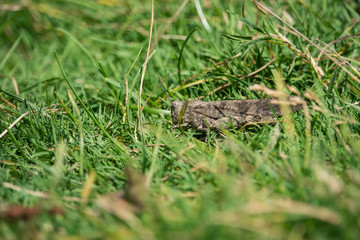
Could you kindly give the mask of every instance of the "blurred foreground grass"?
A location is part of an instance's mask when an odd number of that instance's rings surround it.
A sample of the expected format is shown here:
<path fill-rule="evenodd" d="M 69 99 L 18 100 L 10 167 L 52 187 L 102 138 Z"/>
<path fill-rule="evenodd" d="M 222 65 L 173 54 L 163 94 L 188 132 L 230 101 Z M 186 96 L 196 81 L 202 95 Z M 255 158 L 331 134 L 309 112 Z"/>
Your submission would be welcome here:
<path fill-rule="evenodd" d="M 102 0 L 94 1 L 66 0 L 58 1 L 1 1 L 0 9 L 0 239 L 289 239 L 358 239 L 360 221 L 359 56 L 359 6 L 353 1 L 265 1 L 257 8 L 251 1 L 199 1 L 205 21 L 195 1 L 155 1 L 152 45 L 141 94 L 142 120 L 138 126 L 138 107 L 141 76 L 147 51 L 151 12 L 151 1 Z M 173 126 L 169 114 L 170 106 L 164 87 L 173 101 L 200 98 L 207 101 L 215 100 L 265 98 L 267 88 L 302 97 L 305 109 L 286 121 L 271 125 L 251 125 L 224 133 L 210 132 L 204 134 L 186 128 L 186 136 Z M 257 92 L 248 89 L 257 83 Z"/>

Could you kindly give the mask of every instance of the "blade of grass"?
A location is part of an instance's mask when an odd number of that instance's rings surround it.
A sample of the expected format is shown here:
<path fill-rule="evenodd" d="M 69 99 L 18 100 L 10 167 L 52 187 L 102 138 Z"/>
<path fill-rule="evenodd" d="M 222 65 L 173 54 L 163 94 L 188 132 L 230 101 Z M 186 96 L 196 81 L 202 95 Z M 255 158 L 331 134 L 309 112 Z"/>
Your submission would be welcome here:
<path fill-rule="evenodd" d="M 55 28 L 55 30 L 59 31 L 67 35 L 75 44 L 79 46 L 81 50 L 85 53 L 94 65 L 94 66 L 98 67 L 98 66 L 95 60 L 91 55 L 90 53 L 79 40 L 74 37 L 71 33 L 64 29 L 60 28 Z"/>
<path fill-rule="evenodd" d="M 9 58 L 10 56 L 16 48 L 17 47 L 19 43 L 22 38 L 22 35 L 20 35 L 10 49 L 4 57 L 0 63 L 0 72 L 4 66 Z"/>
<path fill-rule="evenodd" d="M 69 116 L 70 116 L 70 118 L 74 123 L 78 124 L 78 123 L 77 119 L 76 119 L 65 105 L 58 94 L 57 93 L 55 90 L 54 93 L 58 99 L 61 105 Z"/>
<path fill-rule="evenodd" d="M 111 140 L 118 149 L 125 152 L 125 150 L 123 146 L 106 131 L 106 130 L 100 123 L 94 115 L 90 111 L 86 106 L 77 93 L 70 82 L 70 81 L 63 69 L 61 64 L 56 53 L 56 51 L 54 54 L 59 67 L 62 74 L 64 78 L 71 90 L 74 94 L 76 98 L 80 103 L 83 108 L 88 115 L 93 121 L 98 128 L 99 126 L 99 128 L 105 136 Z"/>
<path fill-rule="evenodd" d="M 183 51 L 185 47 L 185 46 L 193 33 L 198 29 L 196 28 L 194 28 L 189 34 L 185 40 L 181 48 L 179 55 L 178 62 L 177 67 L 178 65 L 178 76 L 179 82 L 182 86 L 181 71 L 180 65 Z"/>

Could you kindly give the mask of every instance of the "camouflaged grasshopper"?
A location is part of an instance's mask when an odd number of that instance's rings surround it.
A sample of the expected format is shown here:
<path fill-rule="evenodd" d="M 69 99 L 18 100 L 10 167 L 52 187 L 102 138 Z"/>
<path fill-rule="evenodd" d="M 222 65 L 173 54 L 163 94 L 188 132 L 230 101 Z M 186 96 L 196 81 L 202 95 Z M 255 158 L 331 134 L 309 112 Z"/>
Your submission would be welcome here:
<path fill-rule="evenodd" d="M 278 117 L 282 116 L 282 112 L 280 110 L 280 105 L 276 103 L 277 99 L 256 99 L 252 100 L 229 100 L 206 102 L 197 100 L 193 101 L 184 101 L 184 102 L 176 100 L 171 103 L 171 113 L 173 122 L 181 126 L 191 126 L 201 131 L 206 131 L 209 129 L 215 129 L 219 130 L 231 126 L 238 127 L 250 123 L 264 123 L 275 122 Z M 302 104 L 291 104 L 291 108 L 293 111 L 297 111 L 301 109 Z"/>

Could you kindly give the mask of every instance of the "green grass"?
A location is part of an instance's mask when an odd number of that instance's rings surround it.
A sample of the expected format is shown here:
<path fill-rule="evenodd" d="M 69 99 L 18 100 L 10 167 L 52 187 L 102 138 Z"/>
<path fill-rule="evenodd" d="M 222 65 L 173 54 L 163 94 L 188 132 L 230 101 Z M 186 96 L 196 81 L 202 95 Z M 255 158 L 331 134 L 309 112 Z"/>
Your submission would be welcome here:
<path fill-rule="evenodd" d="M 182 1 L 155 0 L 153 35 L 152 42 L 159 40 L 149 58 L 141 94 L 142 122 L 137 118 L 141 77 L 147 52 L 151 13 L 151 1 L 79 1 L 55 1 L 36 0 L 32 1 L 6 1 L 0 4 L 0 134 L 8 130 L 0 139 L 0 239 L 358 239 L 360 224 L 360 133 L 359 79 L 360 43 L 359 6 L 352 1 L 272 1 L 271 9 L 282 21 L 263 9 L 259 12 L 251 1 L 199 1 L 211 30 L 205 28 L 196 9 L 194 1 L 190 1 L 164 34 L 160 34 L 180 6 Z M 297 95 L 307 104 L 305 109 L 276 124 L 255 124 L 221 133 L 213 131 L 204 134 L 185 127 L 183 132 L 173 126 L 170 115 L 170 102 L 160 80 L 173 101 L 200 98 L 206 101 L 234 99 L 254 99 L 270 97 L 262 91 L 248 89 L 255 84 L 262 84 L 261 88 L 275 89 L 277 94 Z M 317 67 L 311 63 L 310 54 L 322 70 L 323 76 L 317 74 Z M 335 40 L 328 49 L 318 58 L 323 47 Z M 265 68 L 255 74 L 247 76 L 267 64 Z M 8 129 L 21 116 L 21 120 Z M 61 213 L 54 213 L 56 206 Z"/>

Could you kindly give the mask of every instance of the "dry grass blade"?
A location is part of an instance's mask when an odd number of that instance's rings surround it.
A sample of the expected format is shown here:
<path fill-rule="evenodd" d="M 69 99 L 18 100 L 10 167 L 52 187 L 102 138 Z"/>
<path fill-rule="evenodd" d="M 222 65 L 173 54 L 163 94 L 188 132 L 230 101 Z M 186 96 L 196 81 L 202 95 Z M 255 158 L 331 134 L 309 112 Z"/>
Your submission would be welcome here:
<path fill-rule="evenodd" d="M 290 28 L 300 37 L 301 37 L 309 43 L 314 47 L 321 51 L 325 48 L 323 48 L 313 42 L 308 38 L 300 32 L 295 28 L 285 21 L 283 19 L 273 12 L 268 8 L 262 4 L 258 2 L 253 0 L 253 2 L 257 8 L 263 12 L 266 12 L 272 15 L 280 21 L 285 24 Z M 360 81 L 357 77 L 341 64 L 342 63 L 338 61 L 333 57 L 326 51 L 324 51 L 324 55 L 325 55 L 331 60 L 338 66 L 346 72 L 351 78 L 359 83 L 360 83 Z"/>
<path fill-rule="evenodd" d="M 44 192 L 39 191 L 35 191 L 26 189 L 24 189 L 11 183 L 5 182 L 3 182 L 2 185 L 7 188 L 14 190 L 18 192 L 23 192 L 32 196 L 43 198 L 50 198 L 52 197 L 48 194 Z M 68 201 L 77 202 L 81 202 L 83 201 L 79 198 L 75 197 L 62 197 L 63 200 Z"/>
<path fill-rule="evenodd" d="M 275 61 L 275 58 L 272 59 L 272 60 L 267 63 L 263 66 L 249 74 L 244 76 L 240 76 L 239 79 L 241 79 L 253 76 L 254 75 L 261 71 L 267 67 Z M 226 87 L 230 86 L 230 84 L 228 83 L 225 84 L 211 91 L 207 94 L 208 96 Z M 197 99 L 201 99 L 205 97 L 206 96 L 201 96 Z"/>
<path fill-rule="evenodd" d="M 11 78 L 14 88 L 16 95 L 19 96 L 20 92 L 19 94 L 19 90 L 17 82 L 15 78 L 13 77 L 11 77 Z"/>
<path fill-rule="evenodd" d="M 324 51 L 328 49 L 331 52 L 338 58 L 343 65 L 347 65 L 348 66 L 355 72 L 359 75 L 360 75 L 360 73 L 350 62 L 345 59 L 336 51 L 331 48 L 330 45 L 323 42 L 319 40 L 321 43 L 325 45 L 325 46 L 322 51 L 321 51 L 319 55 L 318 60 L 319 61 L 323 53 L 324 55 Z"/>
<path fill-rule="evenodd" d="M 265 94 L 274 98 L 278 98 L 283 97 L 285 93 L 281 91 L 275 90 L 265 87 L 265 85 L 261 84 L 255 84 L 251 86 L 247 89 L 254 91 L 261 91 L 265 93 Z"/>
<path fill-rule="evenodd" d="M 147 103 L 151 97 L 160 86 L 160 82 L 149 95 L 141 109 L 141 111 L 142 113 Z"/>
<path fill-rule="evenodd" d="M 356 33 L 356 34 L 351 35 L 339 38 L 334 40 L 327 44 L 326 45 L 327 48 L 331 50 L 330 46 L 334 44 L 335 43 L 349 39 L 359 37 L 360 35 L 360 33 Z M 322 48 L 324 49 L 319 53 L 318 59 L 320 59 L 322 55 L 323 55 L 326 50 L 326 48 Z"/>
<path fill-rule="evenodd" d="M 142 92 L 145 74 L 147 66 L 147 63 L 150 55 L 152 34 L 153 30 L 154 20 L 154 0 L 152 0 L 151 5 L 151 18 L 149 34 L 149 38 L 147 52 L 145 60 L 143 67 L 142 73 L 140 81 L 139 95 L 138 102 L 138 120 L 139 128 L 142 136 L 142 130 L 141 111 L 142 107 L 141 106 Z M 137 139 L 136 134 L 136 129 L 135 132 L 135 139 Z"/>
<path fill-rule="evenodd" d="M 18 11 L 22 10 L 25 6 L 22 4 L 3 4 L 1 5 L 0 6 L 0 11 Z"/>
<path fill-rule="evenodd" d="M 21 119 L 29 114 L 29 112 L 25 112 L 27 113 L 24 113 L 13 122 L 8 128 L 9 129 L 13 128 Z M 0 135 L 0 140 L 8 131 L 7 129 L 3 131 Z"/>
<path fill-rule="evenodd" d="M 152 43 L 150 52 L 152 52 L 155 48 L 159 40 L 160 39 L 161 39 L 170 27 L 171 25 L 177 18 L 186 6 L 189 1 L 190 0 L 184 0 L 180 7 L 179 8 L 176 12 L 167 23 L 166 25 L 160 33 L 158 33 L 156 40 Z M 185 37 L 184 41 L 186 39 L 186 35 Z"/>
<path fill-rule="evenodd" d="M 318 219 L 332 224 L 337 225 L 341 224 L 342 220 L 341 216 L 336 212 L 332 210 L 323 207 L 313 206 L 306 203 L 290 200 L 292 199 L 275 199 L 268 201 L 264 202 L 258 201 L 253 201 L 246 205 L 241 212 L 244 212 L 248 214 L 256 214 L 275 213 L 296 214 Z"/>
<path fill-rule="evenodd" d="M 306 50 L 308 57 L 309 60 L 310 58 L 310 62 L 316 73 L 318 78 L 321 79 L 324 77 L 324 73 L 322 69 L 317 63 L 311 55 L 309 51 L 308 50 L 307 48 Z"/>
<path fill-rule="evenodd" d="M 94 172 L 90 172 L 90 173 L 87 180 L 85 182 L 82 189 L 81 194 L 81 198 L 84 203 L 87 203 L 88 201 L 89 196 L 93 188 L 95 180 L 96 180 L 96 173 Z"/>
<path fill-rule="evenodd" d="M 127 111 L 126 106 L 128 106 L 128 101 L 129 97 L 128 96 L 129 94 L 128 79 L 126 74 L 125 79 L 125 103 L 123 107 L 124 115 L 123 114 L 123 119 L 122 119 L 125 124 L 126 118 Z"/>

